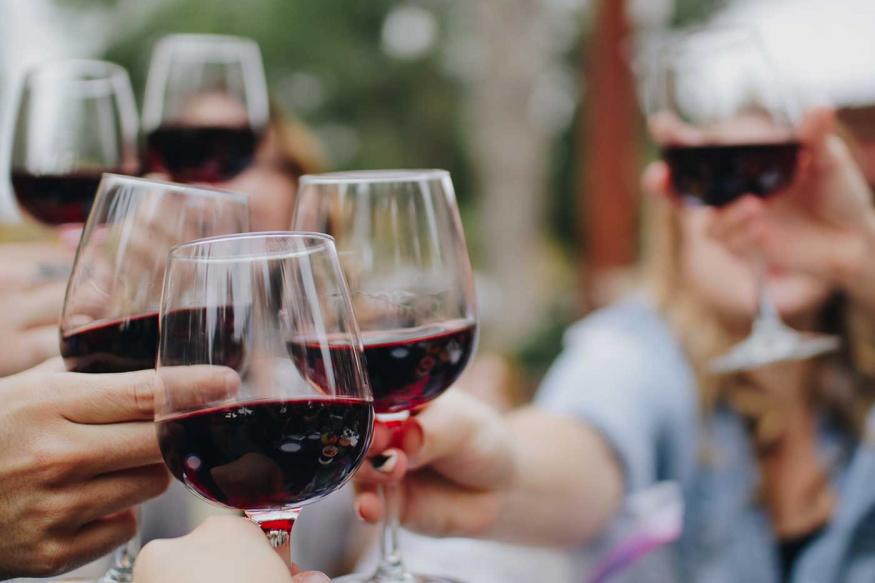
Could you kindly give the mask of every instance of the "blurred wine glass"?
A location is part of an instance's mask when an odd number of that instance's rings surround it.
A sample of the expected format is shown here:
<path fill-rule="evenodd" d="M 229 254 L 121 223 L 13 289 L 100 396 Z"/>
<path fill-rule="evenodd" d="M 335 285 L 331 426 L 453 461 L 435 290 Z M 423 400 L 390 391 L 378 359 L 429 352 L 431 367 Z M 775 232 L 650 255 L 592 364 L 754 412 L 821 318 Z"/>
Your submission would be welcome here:
<path fill-rule="evenodd" d="M 744 27 L 689 32 L 668 40 L 657 53 L 645 95 L 650 130 L 670 171 L 672 190 L 686 204 L 722 207 L 748 195 L 762 198 L 780 195 L 793 181 L 801 148 L 796 125 L 798 114 L 791 92 L 773 69 L 757 35 Z M 805 359 L 838 349 L 838 339 L 832 336 L 797 332 L 783 323 L 768 292 L 765 261 L 760 257 L 755 262 L 758 307 L 750 336 L 710 364 L 713 371 L 723 373 L 742 371 L 781 361 Z"/>
<path fill-rule="evenodd" d="M 106 174 L 101 181 L 93 209 L 86 222 L 67 289 L 61 320 L 61 352 L 68 370 L 86 373 L 113 373 L 155 368 L 158 348 L 158 316 L 163 280 L 169 251 L 177 244 L 207 236 L 238 233 L 249 229 L 249 213 L 246 197 L 233 193 L 116 175 Z M 114 565 L 102 580 L 108 583 L 132 581 L 133 562 L 139 546 L 136 538 L 116 553 Z"/>
<path fill-rule="evenodd" d="M 85 222 L 103 172 L 135 174 L 139 171 L 137 144 L 138 121 L 135 103 L 128 75 L 122 67 L 104 61 L 70 59 L 42 63 L 26 73 L 20 95 L 11 146 L 11 180 L 16 197 L 22 209 L 34 219 L 48 225 Z"/>
<path fill-rule="evenodd" d="M 252 162 L 269 120 L 269 105 L 264 71 L 259 46 L 253 40 L 231 36 L 193 34 L 169 35 L 159 41 L 154 50 L 148 74 L 143 111 L 143 127 L 146 134 L 146 162 L 148 171 L 166 174 L 174 181 L 216 183 L 229 180 L 247 168 Z"/>

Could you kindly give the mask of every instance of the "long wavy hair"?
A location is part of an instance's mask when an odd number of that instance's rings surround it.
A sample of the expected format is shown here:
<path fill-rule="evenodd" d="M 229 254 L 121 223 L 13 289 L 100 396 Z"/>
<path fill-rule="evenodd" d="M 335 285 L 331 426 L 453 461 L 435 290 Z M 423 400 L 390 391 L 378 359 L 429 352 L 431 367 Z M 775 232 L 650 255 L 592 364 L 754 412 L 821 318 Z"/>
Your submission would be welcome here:
<path fill-rule="evenodd" d="M 780 409 L 772 406 L 769 397 L 756 389 L 744 374 L 716 375 L 707 370 L 707 363 L 714 357 L 726 351 L 737 338 L 733 338 L 717 317 L 697 300 L 684 283 L 681 267 L 682 230 L 680 223 L 680 206 L 659 197 L 646 197 L 642 273 L 645 286 L 656 303 L 657 307 L 675 331 L 687 355 L 698 381 L 701 413 L 706 416 L 719 405 L 726 405 L 738 411 L 747 421 L 755 443 L 760 450 L 766 450 L 781 437 L 783 426 Z M 841 351 L 816 360 L 810 386 L 810 397 L 821 411 L 826 411 L 851 435 L 860 437 L 866 416 L 875 399 L 875 330 L 843 294 L 837 292 L 824 305 L 818 317 L 818 330 L 838 335 L 842 341 Z"/>

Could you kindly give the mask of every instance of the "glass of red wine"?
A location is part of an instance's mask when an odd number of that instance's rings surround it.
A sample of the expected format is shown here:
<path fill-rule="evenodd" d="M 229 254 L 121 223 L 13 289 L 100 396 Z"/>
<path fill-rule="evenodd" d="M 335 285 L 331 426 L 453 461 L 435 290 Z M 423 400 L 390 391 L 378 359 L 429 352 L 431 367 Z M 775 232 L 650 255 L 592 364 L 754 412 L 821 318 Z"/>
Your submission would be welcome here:
<path fill-rule="evenodd" d="M 302 506 L 322 498 L 344 485 L 364 459 L 373 432 L 373 403 L 364 365 L 362 346 L 348 291 L 331 237 L 314 233 L 267 232 L 203 239 L 178 246 L 170 254 L 161 308 L 161 333 L 158 366 L 163 388 L 157 396 L 156 415 L 158 437 L 164 460 L 173 475 L 201 498 L 226 507 L 242 510 L 264 530 L 275 549 L 289 545 L 292 526 Z M 205 395 L 185 380 L 187 366 L 225 367 L 239 382 L 233 392 Z M 307 346 L 307 366 L 303 366 L 298 350 Z"/>
<path fill-rule="evenodd" d="M 669 169 L 672 189 L 685 204 L 721 207 L 749 195 L 763 198 L 780 195 L 793 181 L 801 148 L 797 135 L 797 113 L 792 94 L 773 69 L 757 35 L 743 27 L 688 32 L 670 40 L 658 52 L 645 97 L 651 132 Z M 805 359 L 838 349 L 838 339 L 832 336 L 798 332 L 784 324 L 768 292 L 767 267 L 761 256 L 756 262 L 758 307 L 750 336 L 710 363 L 713 372 L 726 373 L 748 370 L 776 362 Z"/>
<path fill-rule="evenodd" d="M 203 237 L 247 231 L 250 225 L 247 197 L 231 193 L 105 173 L 100 183 L 92 210 L 85 225 L 68 285 L 61 320 L 61 352 L 68 370 L 86 373 L 113 373 L 155 368 L 158 348 L 158 316 L 164 274 L 170 249 L 180 243 Z M 139 545 L 137 537 L 117 552 L 114 565 L 104 577 L 105 582 L 132 582 L 132 567 Z"/>
<path fill-rule="evenodd" d="M 143 127 L 146 134 L 146 165 L 149 172 L 162 173 L 179 182 L 220 183 L 229 180 L 244 170 L 253 162 L 257 148 L 269 120 L 269 108 L 265 76 L 259 47 L 253 40 L 232 36 L 193 34 L 169 35 L 159 41 L 153 53 L 148 75 L 143 110 Z"/>
<path fill-rule="evenodd" d="M 46 62 L 30 70 L 25 76 L 19 100 L 11 147 L 11 180 L 17 200 L 27 215 L 46 225 L 79 224 L 85 223 L 103 172 L 135 174 L 139 171 L 137 143 L 138 121 L 135 103 L 128 75 L 121 66 L 102 61 L 70 59 Z"/>
<path fill-rule="evenodd" d="M 364 342 L 365 358 L 378 419 L 397 428 L 409 415 L 443 393 L 460 376 L 473 355 L 477 341 L 477 324 L 472 272 L 450 174 L 441 170 L 401 170 L 336 173 L 301 177 L 293 228 L 324 232 L 334 236 Z M 381 541 L 381 562 L 373 575 L 351 575 L 338 580 L 346 582 L 443 582 L 446 578 L 411 574 L 404 566 L 398 545 L 399 522 L 396 487 L 386 487 L 383 493 L 389 510 Z M 307 345 L 298 347 L 305 367 L 318 377 L 320 353 Z"/>

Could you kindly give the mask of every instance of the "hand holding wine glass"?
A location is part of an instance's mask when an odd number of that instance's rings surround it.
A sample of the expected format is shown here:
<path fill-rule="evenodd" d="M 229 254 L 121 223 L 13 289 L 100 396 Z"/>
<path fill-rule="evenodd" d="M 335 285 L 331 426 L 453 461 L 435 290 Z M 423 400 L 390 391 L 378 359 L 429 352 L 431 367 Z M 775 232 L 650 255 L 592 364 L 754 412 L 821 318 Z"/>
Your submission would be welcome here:
<path fill-rule="evenodd" d="M 797 174 L 800 149 L 795 107 L 788 91 L 772 68 L 755 34 L 742 28 L 686 33 L 660 50 L 647 87 L 646 99 L 651 133 L 661 148 L 663 158 L 669 170 L 671 190 L 686 204 L 723 208 L 749 194 L 763 199 L 784 197 Z M 759 254 L 756 263 L 758 307 L 750 336 L 711 363 L 713 372 L 728 373 L 751 369 L 781 361 L 806 359 L 836 350 L 839 342 L 832 336 L 797 332 L 784 325 L 768 292 L 766 258 Z"/>
<path fill-rule="evenodd" d="M 139 169 L 137 146 L 138 121 L 133 94 L 126 71 L 118 65 L 101 61 L 70 59 L 47 62 L 27 72 L 19 100 L 11 151 L 12 184 L 18 201 L 24 211 L 33 218 L 48 225 L 85 222 L 103 172 L 136 174 Z"/>
<path fill-rule="evenodd" d="M 472 272 L 450 175 L 442 170 L 387 170 L 328 174 L 302 177 L 293 228 L 321 231 L 335 236 L 344 271 L 351 289 L 353 305 L 363 334 L 365 356 L 379 420 L 396 429 L 409 415 L 443 394 L 462 373 L 476 350 L 477 324 Z M 385 475 L 399 470 L 385 458 L 380 465 L 386 506 L 390 508 L 381 539 L 381 561 L 374 575 L 349 575 L 340 580 L 350 582 L 442 582 L 447 578 L 411 574 L 404 566 L 398 546 L 400 496 L 395 485 L 387 482 Z M 318 351 L 307 345 L 296 346 L 302 364 L 318 378 Z M 333 350 L 342 354 L 342 345 Z"/>

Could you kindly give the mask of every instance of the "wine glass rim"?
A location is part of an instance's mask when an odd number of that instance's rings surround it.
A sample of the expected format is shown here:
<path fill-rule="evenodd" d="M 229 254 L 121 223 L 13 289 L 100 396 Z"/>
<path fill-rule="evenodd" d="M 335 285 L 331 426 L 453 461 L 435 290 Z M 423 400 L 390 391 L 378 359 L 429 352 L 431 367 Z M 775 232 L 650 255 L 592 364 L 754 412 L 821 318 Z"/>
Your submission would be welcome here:
<path fill-rule="evenodd" d="M 248 261 L 297 257 L 309 255 L 327 250 L 334 250 L 335 239 L 331 236 L 324 233 L 305 231 L 262 231 L 258 232 L 239 233 L 202 238 L 178 244 L 171 248 L 169 254 L 170 259 L 195 262 L 212 263 Z M 244 241 L 250 239 L 280 239 L 304 241 L 311 241 L 304 249 L 265 250 L 251 253 L 227 253 L 223 255 L 212 255 L 207 257 L 189 255 L 193 250 L 202 247 L 208 247 L 227 242 Z M 315 245 L 312 241 L 319 241 Z"/>
<path fill-rule="evenodd" d="M 762 45 L 761 37 L 758 31 L 754 28 L 737 23 L 728 23 L 715 26 L 694 26 L 666 35 L 663 50 L 670 52 L 683 53 L 692 50 L 701 50 L 701 45 L 694 46 L 692 42 L 702 43 L 706 46 L 717 47 L 751 42 Z"/>
<path fill-rule="evenodd" d="M 66 78 L 71 82 L 82 84 L 98 84 L 110 82 L 118 77 L 127 78 L 128 74 L 125 68 L 118 64 L 113 62 L 95 59 L 75 58 L 53 58 L 39 63 L 29 68 L 26 73 L 26 79 L 38 79 L 46 77 L 59 77 Z M 76 77 L 76 75 L 83 72 L 93 77 Z"/>
<path fill-rule="evenodd" d="M 442 169 L 384 169 L 382 170 L 357 170 L 303 175 L 300 179 L 300 185 L 311 184 L 363 184 L 398 182 L 417 182 L 429 180 L 448 178 L 449 172 Z"/>
<path fill-rule="evenodd" d="M 158 40 L 158 45 L 168 46 L 180 41 L 187 43 L 208 45 L 213 44 L 229 44 L 234 43 L 249 46 L 258 46 L 255 40 L 251 38 L 242 36 L 226 34 L 198 33 L 172 33 L 164 36 Z"/>
<path fill-rule="evenodd" d="M 102 180 L 109 179 L 116 182 L 132 182 L 137 184 L 150 185 L 164 187 L 177 191 L 182 191 L 195 195 L 207 197 L 219 197 L 235 199 L 248 205 L 248 196 L 237 192 L 202 186 L 196 186 L 168 181 L 127 175 L 122 174 L 106 172 L 102 174 Z"/>

